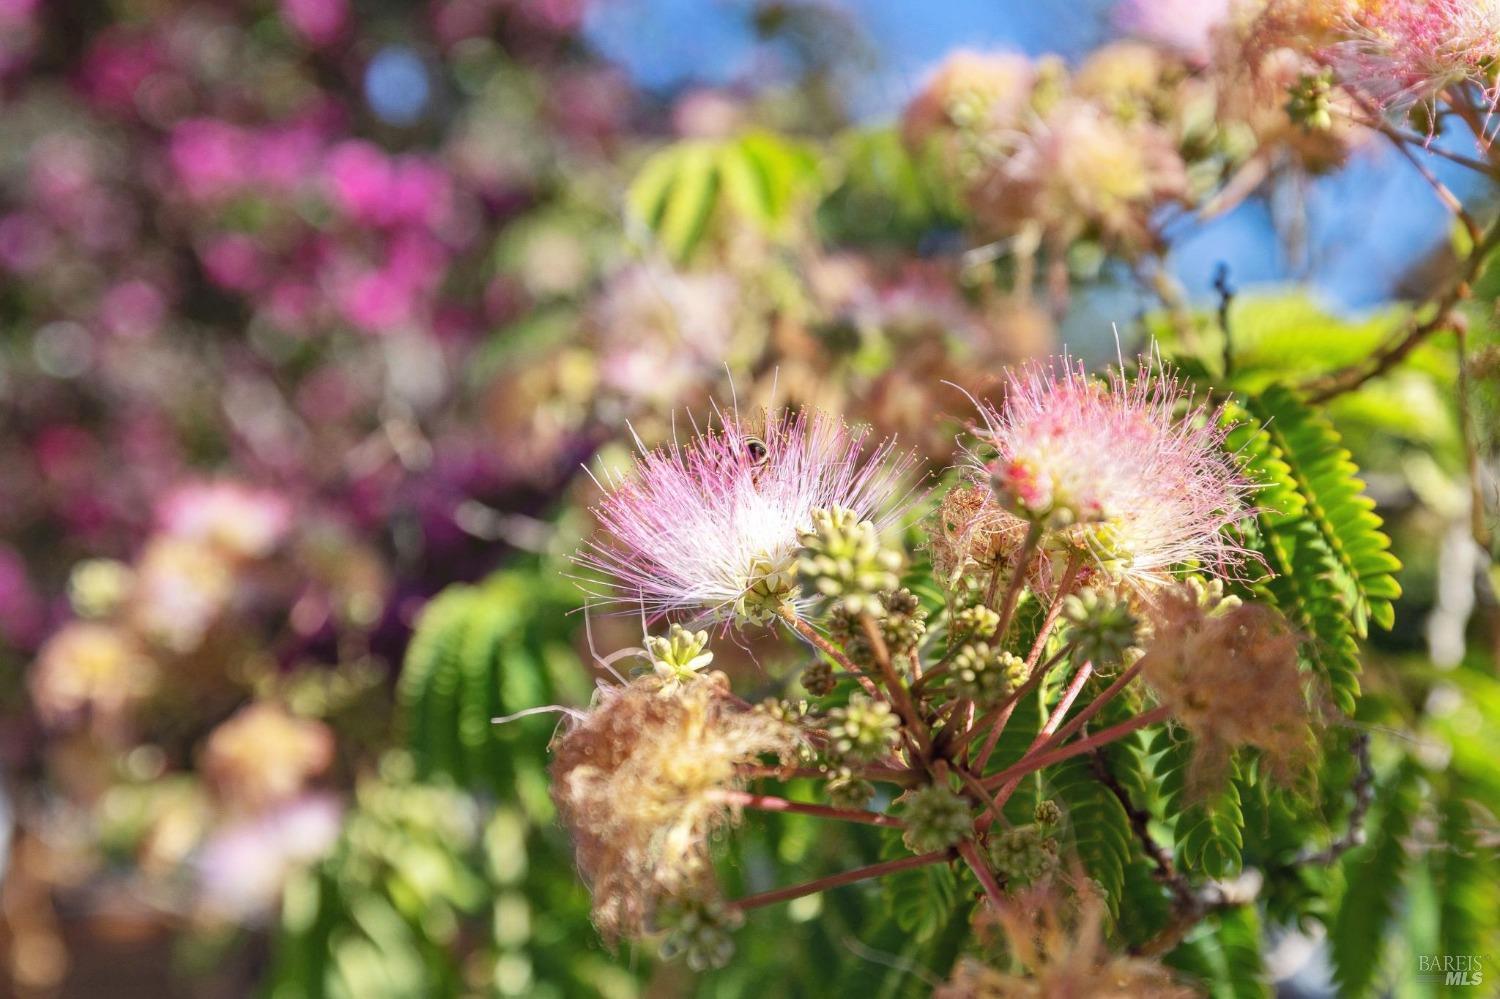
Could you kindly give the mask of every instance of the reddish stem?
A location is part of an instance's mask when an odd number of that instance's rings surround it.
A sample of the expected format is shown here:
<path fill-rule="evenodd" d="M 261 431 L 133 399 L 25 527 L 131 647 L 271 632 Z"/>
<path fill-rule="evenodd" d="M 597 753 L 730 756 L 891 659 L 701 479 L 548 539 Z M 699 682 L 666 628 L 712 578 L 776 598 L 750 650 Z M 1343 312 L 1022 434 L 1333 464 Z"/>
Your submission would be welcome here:
<path fill-rule="evenodd" d="M 904 826 L 900 820 L 882 813 L 856 809 L 845 809 L 811 803 L 793 801 L 780 797 L 730 789 L 722 789 L 714 792 L 712 796 L 727 803 L 766 811 L 796 813 L 832 819 L 896 828 Z"/>
<path fill-rule="evenodd" d="M 873 864 L 817 879 L 797 885 L 789 886 L 745 897 L 732 903 L 735 908 L 744 911 L 801 897 L 828 889 L 894 873 L 948 861 L 952 856 L 952 850 L 942 850 Z"/>
<path fill-rule="evenodd" d="M 1060 748 L 1029 754 L 1011 767 L 982 781 L 986 788 L 1002 786 L 1014 779 L 1085 753 L 1119 739 L 1143 727 L 1165 720 L 1170 714 L 1170 706 L 1162 705 L 1109 728 L 1101 730 L 1079 741 Z"/>
<path fill-rule="evenodd" d="M 830 776 L 828 770 L 812 767 L 785 767 L 762 765 L 753 765 L 739 768 L 738 773 L 743 777 L 788 780 L 796 778 L 826 779 Z M 902 785 L 914 783 L 917 778 L 913 771 L 901 768 L 874 766 L 852 768 L 853 775 L 867 780 Z"/>
<path fill-rule="evenodd" d="M 1141 670 L 1142 660 L 1138 661 L 1127 669 L 1107 688 L 1077 715 L 1048 740 L 1046 748 L 1060 744 L 1073 735 L 1105 706 L 1111 700 L 1121 692 L 1124 688 Z"/>
<path fill-rule="evenodd" d="M 1028 748 L 1027 755 L 1038 752 L 1050 740 L 1061 721 L 1073 704 L 1092 673 L 1092 663 L 1086 662 L 1081 665 L 1041 729 Z M 989 815 L 999 815 L 1005 804 L 1019 785 L 1021 778 L 1017 777 L 1006 784 L 995 796 L 985 815 L 981 815 L 980 822 L 985 823 Z"/>
<path fill-rule="evenodd" d="M 1042 532 L 1040 523 L 1033 522 L 1030 526 L 1022 547 L 1012 568 L 1012 575 L 1007 587 L 1003 603 L 999 611 L 999 623 L 995 637 L 997 642 L 1003 642 L 1012 618 L 1026 574 L 1028 564 L 1038 548 Z M 993 581 L 991 591 L 987 596 L 987 605 L 993 601 Z"/>
<path fill-rule="evenodd" d="M 875 685 L 844 652 L 829 642 L 805 621 L 788 605 L 783 605 L 778 611 L 778 616 L 806 640 L 833 659 L 848 673 L 856 678 L 871 696 L 878 696 L 878 691 Z"/>
<path fill-rule="evenodd" d="M 931 740 L 921 716 L 918 712 L 909 690 L 896 670 L 889 654 L 889 650 L 875 618 L 868 612 L 861 615 L 862 626 L 876 662 L 882 674 L 892 704 L 905 722 L 922 762 L 930 760 L 932 755 Z"/>
<path fill-rule="evenodd" d="M 1004 894 L 1002 886 L 981 855 L 973 840 L 965 840 L 958 845 L 958 852 L 974 873 L 982 885 L 991 904 L 998 909 L 1003 904 Z"/>

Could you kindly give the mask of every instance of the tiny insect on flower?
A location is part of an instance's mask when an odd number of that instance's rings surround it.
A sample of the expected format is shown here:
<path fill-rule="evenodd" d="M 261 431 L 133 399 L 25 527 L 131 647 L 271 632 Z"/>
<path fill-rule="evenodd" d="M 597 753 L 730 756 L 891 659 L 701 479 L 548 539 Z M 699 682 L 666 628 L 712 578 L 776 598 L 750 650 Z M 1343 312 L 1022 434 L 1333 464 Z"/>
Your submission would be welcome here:
<path fill-rule="evenodd" d="M 605 536 L 591 541 L 575 560 L 609 577 L 605 600 L 635 605 L 649 615 L 686 615 L 697 621 L 764 623 L 785 604 L 803 608 L 816 598 L 799 593 L 797 581 L 798 534 L 811 523 L 813 510 L 840 507 L 884 529 L 899 517 L 911 495 L 908 481 L 915 455 L 897 452 L 891 440 L 866 449 L 867 435 L 822 412 L 769 412 L 756 426 L 731 418 L 721 428 L 700 432 L 692 440 L 639 454 L 632 475 L 607 477 L 604 497 L 594 509 Z"/>

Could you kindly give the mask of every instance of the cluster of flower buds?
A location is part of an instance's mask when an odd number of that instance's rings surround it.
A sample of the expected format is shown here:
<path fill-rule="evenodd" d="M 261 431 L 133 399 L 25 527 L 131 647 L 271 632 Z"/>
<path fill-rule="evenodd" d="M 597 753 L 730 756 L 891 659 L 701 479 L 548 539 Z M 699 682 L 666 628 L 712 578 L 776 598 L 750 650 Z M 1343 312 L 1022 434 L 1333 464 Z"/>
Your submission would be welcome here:
<path fill-rule="evenodd" d="M 1090 661 L 1097 670 L 1122 662 L 1137 642 L 1140 625 L 1128 602 L 1124 597 L 1092 588 L 1064 597 L 1062 613 L 1069 626 L 1067 636 L 1072 645 L 1075 661 Z"/>
<path fill-rule="evenodd" d="M 660 955 L 667 960 L 681 957 L 692 971 L 702 971 L 724 967 L 734 955 L 732 933 L 743 923 L 743 914 L 716 901 L 701 902 L 676 902 L 663 907 L 656 917 L 658 930 L 665 934 L 660 947 Z"/>
<path fill-rule="evenodd" d="M 655 675 L 665 683 L 680 683 L 690 681 L 713 661 L 713 653 L 707 650 L 709 638 L 706 631 L 690 631 L 675 622 L 671 627 L 668 636 L 648 636 L 644 643 L 650 665 Z"/>
<path fill-rule="evenodd" d="M 1059 863 L 1059 843 L 1058 839 L 1061 811 L 1054 802 L 1044 801 L 1038 804 L 1034 822 L 1011 827 L 991 837 L 989 844 L 989 856 L 997 874 L 1008 886 L 1017 887 L 1036 884 L 1050 877 L 1057 871 Z"/>
<path fill-rule="evenodd" d="M 972 830 L 974 817 L 970 801 L 943 782 L 936 782 L 906 792 L 896 800 L 906 827 L 902 838 L 907 847 L 915 853 L 925 853 L 945 849 L 959 842 Z"/>
<path fill-rule="evenodd" d="M 951 686 L 957 696 L 970 700 L 982 707 L 993 706 L 1020 688 L 1030 676 L 1024 659 L 1008 651 L 992 646 L 987 641 L 974 641 L 962 645 L 953 657 L 951 667 Z"/>
<path fill-rule="evenodd" d="M 874 699 L 862 693 L 852 693 L 846 705 L 834 708 L 828 712 L 826 724 L 829 754 L 837 759 L 851 763 L 870 763 L 884 758 L 894 750 L 900 737 L 900 721 L 887 701 Z"/>
<path fill-rule="evenodd" d="M 901 584 L 897 573 L 903 562 L 900 553 L 884 546 L 874 523 L 857 515 L 854 511 L 835 506 L 827 509 L 814 509 L 811 513 L 811 526 L 799 533 L 802 550 L 798 563 L 799 576 L 804 586 L 821 596 L 828 598 L 845 614 L 856 616 L 863 614 L 884 615 L 886 609 L 881 600 L 881 592 L 894 590 Z"/>

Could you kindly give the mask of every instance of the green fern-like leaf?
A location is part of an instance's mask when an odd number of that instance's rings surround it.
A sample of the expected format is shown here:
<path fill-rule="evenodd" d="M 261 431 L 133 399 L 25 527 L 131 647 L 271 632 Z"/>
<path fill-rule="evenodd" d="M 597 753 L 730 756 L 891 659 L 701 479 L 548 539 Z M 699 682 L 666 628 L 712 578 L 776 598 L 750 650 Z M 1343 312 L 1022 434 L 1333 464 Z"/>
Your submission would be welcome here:
<path fill-rule="evenodd" d="M 472 790 L 487 790 L 502 796 L 512 792 L 516 769 L 529 761 L 515 755 L 512 743 L 518 730 L 495 725 L 493 719 L 554 700 L 545 672 L 548 624 L 556 630 L 567 605 L 537 587 L 534 580 L 501 574 L 481 584 L 452 586 L 433 599 L 419 617 L 398 685 L 399 723 L 419 774 L 425 778 L 444 777 Z"/>
<path fill-rule="evenodd" d="M 1073 847 L 1088 874 L 1104 888 L 1111 914 L 1118 915 L 1123 895 L 1126 868 L 1131 863 L 1134 840 L 1129 818 L 1116 796 L 1097 779 L 1088 761 L 1075 758 L 1048 769 L 1046 775 L 1049 791 L 1065 808 Z"/>
<path fill-rule="evenodd" d="M 458 736 L 460 691 L 462 684 L 464 641 L 474 603 L 474 589 L 467 586 L 454 586 L 438 595 L 424 608 L 408 648 L 397 693 L 407 744 L 420 773 L 454 774 L 462 757 Z"/>
<path fill-rule="evenodd" d="M 645 162 L 626 194 L 626 207 L 632 222 L 650 233 L 673 261 L 682 262 L 690 259 L 719 221 L 750 225 L 771 237 L 789 233 L 805 207 L 809 210 L 821 183 L 817 157 L 801 145 L 768 132 L 753 132 L 725 141 L 692 140 L 676 143 L 656 152 Z"/>
<path fill-rule="evenodd" d="M 1381 967 L 1385 941 L 1396 912 L 1398 898 L 1409 859 L 1403 840 L 1408 836 L 1420 802 L 1416 765 L 1404 761 L 1379 790 L 1383 807 L 1365 845 L 1345 856 L 1344 865 L 1348 887 L 1330 931 L 1331 956 L 1342 995 L 1359 996 L 1369 992 Z"/>
<path fill-rule="evenodd" d="M 1250 401 L 1250 409 L 1262 422 L 1263 429 L 1279 452 L 1306 506 L 1301 512 L 1268 512 L 1264 518 L 1274 529 L 1304 519 L 1312 523 L 1330 553 L 1337 580 L 1352 611 L 1357 634 L 1363 638 L 1371 621 L 1386 629 L 1393 623 L 1393 602 L 1402 592 L 1395 576 L 1401 565 L 1389 550 L 1390 544 L 1350 455 L 1330 421 L 1304 403 L 1293 391 L 1277 384 Z"/>
<path fill-rule="evenodd" d="M 915 942 L 924 943 L 934 938 L 952 921 L 959 902 L 959 884 L 952 868 L 944 863 L 901 873 L 881 880 L 881 885 L 887 909 L 894 923 Z M 908 852 L 896 841 L 888 854 L 894 857 Z"/>
<path fill-rule="evenodd" d="M 1250 543 L 1263 557 L 1272 576 L 1256 587 L 1259 595 L 1276 603 L 1306 638 L 1304 660 L 1322 679 L 1329 695 L 1345 713 L 1353 713 L 1360 692 L 1358 640 L 1366 634 L 1369 620 L 1387 628 L 1393 621 L 1393 601 L 1401 592 L 1393 574 L 1400 568 L 1355 468 L 1332 425 L 1285 388 L 1273 385 L 1244 408 L 1230 407 L 1226 416 L 1234 422 L 1227 444 L 1260 488 L 1255 500 L 1260 511 Z"/>
<path fill-rule="evenodd" d="M 1230 877 L 1238 873 L 1242 865 L 1244 817 L 1237 783 L 1229 779 L 1221 789 L 1194 794 L 1188 789 L 1187 773 L 1192 751 L 1191 740 L 1183 734 L 1162 729 L 1155 738 L 1149 750 L 1157 756 L 1154 765 L 1163 817 L 1174 827 L 1177 862 L 1181 870 L 1214 878 Z"/>

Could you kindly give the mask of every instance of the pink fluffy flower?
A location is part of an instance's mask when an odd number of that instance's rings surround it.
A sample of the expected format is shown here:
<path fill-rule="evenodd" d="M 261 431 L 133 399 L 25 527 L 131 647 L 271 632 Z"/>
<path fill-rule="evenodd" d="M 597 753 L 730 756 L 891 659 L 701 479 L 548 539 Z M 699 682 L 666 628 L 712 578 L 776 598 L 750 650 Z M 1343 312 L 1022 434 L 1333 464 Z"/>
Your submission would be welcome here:
<path fill-rule="evenodd" d="M 182 485 L 170 493 L 161 504 L 159 519 L 165 532 L 177 539 L 211 545 L 234 557 L 255 558 L 266 556 L 279 543 L 290 526 L 293 508 L 286 498 L 273 491 L 256 489 L 228 481 Z"/>
<path fill-rule="evenodd" d="M 1213 33 L 1228 21 L 1231 11 L 1231 0 L 1122 0 L 1114 10 L 1114 19 L 1119 26 L 1137 36 L 1158 43 L 1175 50 L 1196 63 L 1206 63 L 1211 55 Z"/>
<path fill-rule="evenodd" d="M 1349 17 L 1351 39 L 1332 45 L 1328 57 L 1345 81 L 1386 107 L 1397 109 L 1428 99 L 1446 87 L 1467 82 L 1476 83 L 1492 103 L 1500 96 L 1489 79 L 1490 68 L 1500 56 L 1500 0 L 1383 0 L 1379 3 L 1359 3 Z"/>
<path fill-rule="evenodd" d="M 677 443 L 639 455 L 631 477 L 609 476 L 595 513 L 609 538 L 590 542 L 577 561 L 611 577 L 609 599 L 637 604 L 650 615 L 685 613 L 702 620 L 768 621 L 783 602 L 803 602 L 795 587 L 799 528 L 809 526 L 813 509 L 841 506 L 885 526 L 898 517 L 910 492 L 905 483 L 915 455 L 898 453 L 890 440 L 866 451 L 867 432 L 851 431 L 841 421 L 822 412 L 767 413 L 761 427 L 726 418 L 724 428 L 700 433 L 685 445 Z"/>
<path fill-rule="evenodd" d="M 1235 569 L 1246 555 L 1223 530 L 1249 515 L 1244 499 L 1254 489 L 1223 446 L 1225 434 L 1218 414 L 1194 403 L 1176 378 L 1145 359 L 1140 376 L 1131 381 L 1117 371 L 1104 381 L 1089 378 L 1081 366 L 1064 358 L 1049 365 L 1032 365 L 1010 374 L 1004 408 L 980 405 L 984 425 L 975 434 L 989 454 L 974 454 L 974 461 L 993 477 L 1012 509 L 1025 518 L 1050 525 L 1086 548 L 1101 567 L 1137 585 L 1164 581 L 1176 567 L 1195 562 L 1221 575 Z"/>

